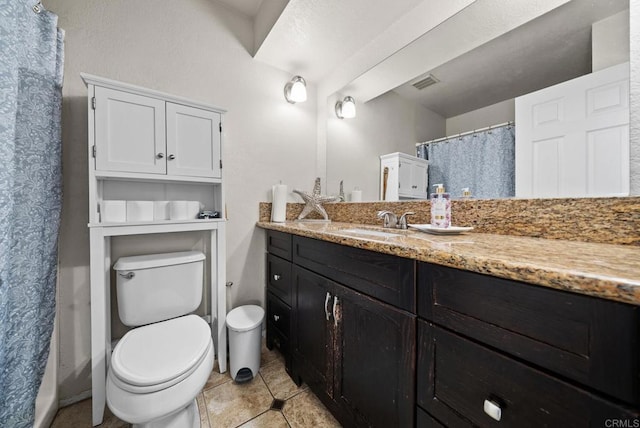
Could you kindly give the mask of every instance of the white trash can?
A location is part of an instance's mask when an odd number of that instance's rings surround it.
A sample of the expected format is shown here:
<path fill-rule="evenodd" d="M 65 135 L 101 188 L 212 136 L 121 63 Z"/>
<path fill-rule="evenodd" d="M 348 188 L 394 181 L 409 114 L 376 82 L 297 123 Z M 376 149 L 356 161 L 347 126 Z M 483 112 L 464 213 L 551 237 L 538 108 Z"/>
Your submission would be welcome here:
<path fill-rule="evenodd" d="M 260 365 L 261 343 L 261 327 L 264 317 L 264 311 L 262 307 L 254 305 L 245 305 L 234 308 L 227 314 L 226 321 L 229 333 L 229 346 L 230 374 L 233 380 L 239 383 L 246 382 L 250 380 L 257 375 Z"/>

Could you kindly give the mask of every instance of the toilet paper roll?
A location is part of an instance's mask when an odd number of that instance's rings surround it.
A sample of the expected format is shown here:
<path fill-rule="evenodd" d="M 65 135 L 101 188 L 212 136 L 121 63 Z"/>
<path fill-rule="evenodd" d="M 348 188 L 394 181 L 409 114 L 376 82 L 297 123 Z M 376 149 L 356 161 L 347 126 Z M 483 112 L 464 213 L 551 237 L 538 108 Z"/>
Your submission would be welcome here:
<path fill-rule="evenodd" d="M 351 193 L 351 202 L 361 202 L 362 200 L 362 191 L 360 190 L 353 190 Z"/>
<path fill-rule="evenodd" d="M 169 201 L 154 201 L 154 221 L 161 220 L 170 220 Z"/>
<path fill-rule="evenodd" d="M 101 218 L 101 222 L 105 223 L 122 222 L 126 222 L 126 200 L 105 200 L 101 202 L 101 208 L 100 212 Z"/>
<path fill-rule="evenodd" d="M 287 191 L 287 185 L 280 184 L 272 186 L 272 209 L 271 222 L 286 222 L 286 213 Z"/>
<path fill-rule="evenodd" d="M 200 205 L 199 201 L 187 201 L 187 215 L 189 219 L 196 219 L 200 210 Z"/>
<path fill-rule="evenodd" d="M 184 220 L 189 219 L 188 212 L 188 201 L 170 201 L 169 206 L 170 220 Z"/>
<path fill-rule="evenodd" d="M 128 222 L 140 222 L 153 221 L 154 217 L 154 205 L 153 201 L 127 201 L 126 206 L 126 217 Z"/>

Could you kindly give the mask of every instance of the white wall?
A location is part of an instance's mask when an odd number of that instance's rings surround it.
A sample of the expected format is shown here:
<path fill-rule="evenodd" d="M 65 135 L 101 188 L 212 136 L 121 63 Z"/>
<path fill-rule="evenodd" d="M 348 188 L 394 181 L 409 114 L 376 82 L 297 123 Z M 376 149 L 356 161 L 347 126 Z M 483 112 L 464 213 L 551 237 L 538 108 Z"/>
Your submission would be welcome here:
<path fill-rule="evenodd" d="M 446 119 L 446 135 L 442 135 L 442 137 L 466 132 L 510 121 L 515 121 L 515 99 L 510 99 L 460 115 L 452 117 Z"/>
<path fill-rule="evenodd" d="M 630 103 L 630 195 L 640 195 L 640 0 L 630 0 Z"/>
<path fill-rule="evenodd" d="M 219 106 L 228 110 L 224 120 L 224 170 L 229 220 L 227 236 L 227 277 L 235 285 L 230 289 L 232 305 L 264 300 L 264 232 L 254 227 L 258 217 L 258 202 L 269 200 L 270 185 L 281 179 L 292 186 L 310 188 L 315 175 L 316 121 L 316 95 L 314 85 L 309 85 L 309 102 L 302 104 L 290 105 L 283 99 L 283 86 L 293 76 L 253 60 L 249 52 L 253 50 L 254 37 L 251 19 L 209 0 L 108 0 L 49 0 L 45 6 L 59 16 L 59 26 L 66 30 L 63 117 L 64 204 L 60 242 L 60 298 L 59 303 L 60 343 L 59 391 L 61 400 L 66 402 L 90 390 L 90 308 L 87 173 L 87 130 L 86 90 L 79 76 L 79 72 L 86 72 L 190 98 Z M 124 239 L 113 245 L 115 253 L 131 253 L 155 245 L 159 238 L 150 237 L 134 244 Z M 191 236 L 161 238 L 162 248 L 200 246 L 198 239 Z"/>
<path fill-rule="evenodd" d="M 629 61 L 630 21 L 630 14 L 628 10 L 619 13 L 597 22 L 592 25 L 592 71 L 595 72 L 621 63 Z"/>
<path fill-rule="evenodd" d="M 327 186 L 323 188 L 324 193 L 338 195 L 340 180 L 344 180 L 344 188 L 346 196 L 357 186 L 363 191 L 363 201 L 379 200 L 379 183 L 380 155 L 399 151 L 412 155 L 416 153 L 416 143 L 443 135 L 445 127 L 444 118 L 413 102 L 406 100 L 392 91 L 366 103 L 357 103 L 357 116 L 352 119 L 339 119 L 332 113 L 338 96 L 334 95 L 329 97 L 326 108 L 329 113 L 327 121 Z"/>

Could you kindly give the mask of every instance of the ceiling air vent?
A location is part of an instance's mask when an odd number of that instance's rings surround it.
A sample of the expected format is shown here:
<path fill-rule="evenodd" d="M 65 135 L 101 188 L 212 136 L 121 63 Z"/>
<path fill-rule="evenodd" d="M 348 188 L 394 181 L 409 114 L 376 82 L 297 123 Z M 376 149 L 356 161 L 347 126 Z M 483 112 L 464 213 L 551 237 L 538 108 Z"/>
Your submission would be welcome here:
<path fill-rule="evenodd" d="M 413 83 L 412 86 L 419 90 L 426 89 L 424 88 L 428 87 L 440 81 L 432 75 L 430 74 L 424 78 L 418 81 Z"/>

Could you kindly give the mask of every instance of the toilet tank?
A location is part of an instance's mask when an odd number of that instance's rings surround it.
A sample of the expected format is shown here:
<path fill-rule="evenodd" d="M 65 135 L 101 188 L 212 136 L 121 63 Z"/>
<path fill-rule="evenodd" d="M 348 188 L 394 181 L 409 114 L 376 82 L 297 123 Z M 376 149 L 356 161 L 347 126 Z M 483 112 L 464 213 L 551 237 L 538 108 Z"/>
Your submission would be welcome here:
<path fill-rule="evenodd" d="M 119 258 L 113 267 L 117 274 L 117 295 L 119 316 L 123 324 L 132 327 L 165 320 L 187 314 L 198 308 L 202 299 L 203 285 L 204 254 L 197 251 L 144 255 Z"/>

